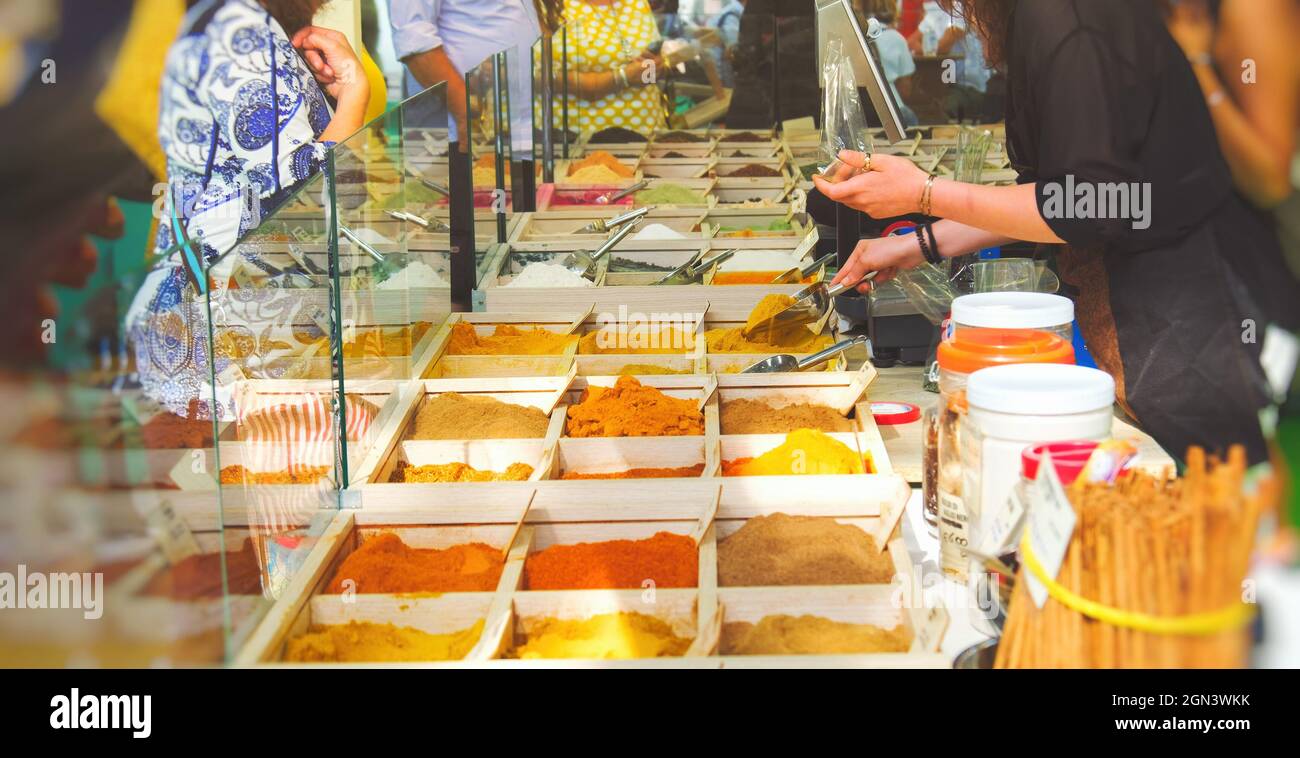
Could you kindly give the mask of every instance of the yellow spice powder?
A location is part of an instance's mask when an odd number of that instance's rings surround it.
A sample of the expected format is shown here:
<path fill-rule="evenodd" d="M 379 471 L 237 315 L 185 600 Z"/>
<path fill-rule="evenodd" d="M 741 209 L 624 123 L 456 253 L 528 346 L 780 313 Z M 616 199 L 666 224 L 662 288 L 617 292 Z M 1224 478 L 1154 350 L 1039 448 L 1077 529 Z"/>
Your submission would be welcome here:
<path fill-rule="evenodd" d="M 472 627 L 448 634 L 432 634 L 409 627 L 399 627 L 389 623 L 351 622 L 345 625 L 314 626 L 310 632 L 288 640 L 283 660 L 291 662 L 400 662 L 461 660 L 474 647 L 483 632 L 484 622 L 480 619 Z"/>
<path fill-rule="evenodd" d="M 623 330 L 612 328 L 604 328 L 589 332 L 581 337 L 578 350 L 579 354 L 684 354 L 693 352 L 695 344 L 695 334 L 672 327 L 653 329 L 647 326 L 639 325 Z"/>
<path fill-rule="evenodd" d="M 581 620 L 546 618 L 539 622 L 527 636 L 526 641 L 515 649 L 515 656 L 522 659 L 624 659 L 681 656 L 689 647 L 692 640 L 677 636 L 666 622 L 658 618 L 634 612 L 619 612 L 597 615 Z"/>
<path fill-rule="evenodd" d="M 754 458 L 724 461 L 723 469 L 724 476 L 780 475 L 813 474 L 858 474 L 867 472 L 863 458 L 849 446 L 820 431 L 803 428 L 789 433 L 782 444 Z"/>

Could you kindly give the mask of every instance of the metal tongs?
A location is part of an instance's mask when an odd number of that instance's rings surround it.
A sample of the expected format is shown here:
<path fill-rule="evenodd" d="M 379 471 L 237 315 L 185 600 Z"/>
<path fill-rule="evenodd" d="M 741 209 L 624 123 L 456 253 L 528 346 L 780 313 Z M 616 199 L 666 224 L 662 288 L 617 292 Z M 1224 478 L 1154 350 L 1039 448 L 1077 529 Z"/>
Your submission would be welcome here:
<path fill-rule="evenodd" d="M 841 353 L 857 344 L 864 343 L 869 339 L 865 334 L 854 338 L 842 341 L 815 353 L 809 355 L 801 360 L 790 354 L 779 354 L 770 356 L 744 369 L 741 373 L 772 373 L 801 371 L 822 364 Z"/>
<path fill-rule="evenodd" d="M 394 219 L 414 224 L 422 228 L 427 231 L 436 232 L 450 232 L 451 228 L 446 224 L 436 219 L 428 220 L 416 214 L 410 212 L 397 210 L 386 210 L 385 213 L 390 217 Z"/>
<path fill-rule="evenodd" d="M 607 233 L 629 222 L 634 222 L 645 216 L 652 209 L 651 205 L 629 211 L 607 219 L 598 219 L 587 225 L 582 227 L 574 232 L 579 234 L 588 233 Z"/>
<path fill-rule="evenodd" d="M 703 250 L 699 251 L 687 261 L 653 284 L 658 285 L 673 285 L 701 283 L 705 273 L 711 268 L 731 258 L 739 250 L 735 249 L 728 249 L 707 260 L 700 260 L 704 254 Z"/>
<path fill-rule="evenodd" d="M 595 200 L 597 204 L 607 204 L 615 202 L 646 187 L 649 183 L 649 179 L 643 179 L 624 189 L 611 194 L 598 196 Z"/>
<path fill-rule="evenodd" d="M 824 282 L 815 283 L 794 294 L 795 302 L 764 321 L 742 327 L 742 335 L 748 339 L 757 331 L 775 327 L 778 328 L 815 323 L 825 316 L 832 306 L 832 299 L 841 294 L 875 278 L 878 272 L 873 271 L 855 282 L 829 286 Z"/>
<path fill-rule="evenodd" d="M 612 234 L 594 251 L 590 253 L 581 250 L 572 252 L 561 261 L 562 266 L 574 273 L 589 279 L 594 279 L 596 266 L 599 260 L 630 234 L 636 225 L 634 223 L 621 226 Z"/>
<path fill-rule="evenodd" d="M 837 254 L 831 253 L 815 260 L 803 268 L 792 268 L 774 278 L 772 283 L 776 284 L 797 283 L 825 266 L 833 259 L 837 257 Z"/>

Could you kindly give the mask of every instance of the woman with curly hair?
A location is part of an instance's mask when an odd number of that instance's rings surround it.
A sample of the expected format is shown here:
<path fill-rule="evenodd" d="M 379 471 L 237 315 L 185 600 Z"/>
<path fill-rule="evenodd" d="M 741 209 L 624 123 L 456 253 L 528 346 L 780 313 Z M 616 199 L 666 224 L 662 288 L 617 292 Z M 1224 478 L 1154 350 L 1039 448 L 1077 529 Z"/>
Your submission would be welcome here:
<path fill-rule="evenodd" d="M 1013 187 L 978 186 L 929 176 L 908 159 L 884 155 L 842 154 L 855 170 L 843 172 L 836 183 L 815 179 L 825 196 L 881 218 L 920 212 L 940 219 L 925 233 L 861 242 L 835 280 L 853 282 L 869 271 L 880 271 L 879 282 L 898 270 L 1019 239 L 1057 247 L 1062 278 L 1077 289 L 1077 318 L 1096 362 L 1115 377 L 1120 403 L 1171 453 L 1180 457 L 1191 444 L 1222 450 L 1242 442 L 1255 462 L 1268 459 L 1258 416 L 1272 395 L 1259 359 L 1270 324 L 1293 330 L 1300 324 L 1300 292 L 1285 265 L 1273 228 L 1237 195 L 1192 65 L 1167 31 L 1154 3 L 1128 0 L 944 0 L 947 10 L 960 12 L 982 38 L 989 63 L 1004 68 L 1008 83 L 1006 124 L 1007 148 L 1020 181 Z"/>

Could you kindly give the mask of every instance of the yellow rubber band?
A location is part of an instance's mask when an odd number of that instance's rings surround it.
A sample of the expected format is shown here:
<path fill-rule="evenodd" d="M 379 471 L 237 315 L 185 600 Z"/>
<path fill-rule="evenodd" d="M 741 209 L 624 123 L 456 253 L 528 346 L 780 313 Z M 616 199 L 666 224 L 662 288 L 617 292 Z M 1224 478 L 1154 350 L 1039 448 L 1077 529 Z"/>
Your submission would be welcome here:
<path fill-rule="evenodd" d="M 1115 626 L 1162 635 L 1210 635 L 1239 627 L 1251 621 L 1255 614 L 1254 606 L 1241 603 L 1218 610 L 1173 617 L 1153 615 L 1110 607 L 1076 594 L 1050 577 L 1031 549 L 1027 527 L 1020 546 L 1021 561 L 1033 576 L 1045 586 L 1049 595 L 1068 608 L 1089 617 Z"/>

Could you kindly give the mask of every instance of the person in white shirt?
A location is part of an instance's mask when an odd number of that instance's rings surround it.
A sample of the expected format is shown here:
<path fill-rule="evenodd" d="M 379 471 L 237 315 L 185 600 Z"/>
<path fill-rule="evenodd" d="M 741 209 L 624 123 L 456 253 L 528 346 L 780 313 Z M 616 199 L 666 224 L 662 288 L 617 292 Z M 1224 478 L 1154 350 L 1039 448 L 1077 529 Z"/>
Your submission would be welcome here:
<path fill-rule="evenodd" d="M 913 53 L 951 59 L 955 65 L 955 81 L 944 80 L 951 90 L 945 104 L 949 117 L 962 118 L 984 112 L 984 102 L 992 72 L 985 61 L 983 44 L 978 35 L 970 32 L 966 20 L 945 10 L 934 0 L 927 0 L 923 6 L 925 14 L 917 29 L 908 41 Z"/>
<path fill-rule="evenodd" d="M 900 113 L 904 126 L 916 126 L 918 118 L 905 101 L 912 93 L 912 76 L 917 69 L 906 39 L 893 26 L 896 19 L 896 0 L 865 0 L 863 11 L 868 18 L 875 18 L 883 29 L 873 42 Z"/>
<path fill-rule="evenodd" d="M 532 0 L 389 0 L 394 45 L 397 55 L 407 67 L 407 95 L 413 94 L 445 80 L 450 136 L 454 139 L 465 133 L 466 108 L 465 73 L 499 51 L 512 50 L 511 61 L 513 67 L 509 72 L 512 148 L 517 152 L 531 153 L 533 136 L 531 106 L 531 47 L 540 35 L 539 10 Z M 552 22 L 558 19 L 549 0 L 539 0 L 542 16 Z"/>

